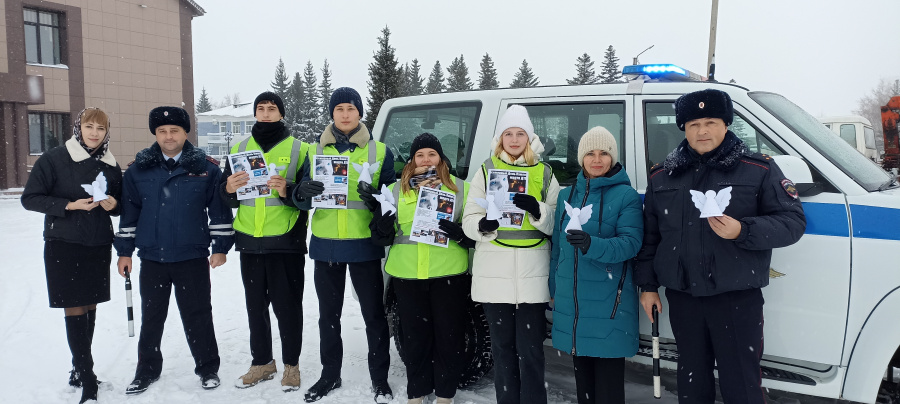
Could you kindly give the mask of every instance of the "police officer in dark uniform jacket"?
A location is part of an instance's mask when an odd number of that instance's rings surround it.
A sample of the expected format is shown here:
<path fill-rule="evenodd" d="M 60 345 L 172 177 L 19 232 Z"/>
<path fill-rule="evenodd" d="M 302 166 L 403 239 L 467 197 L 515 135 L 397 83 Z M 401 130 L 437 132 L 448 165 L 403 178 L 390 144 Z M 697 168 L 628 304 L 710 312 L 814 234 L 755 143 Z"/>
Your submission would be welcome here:
<path fill-rule="evenodd" d="M 763 349 L 763 299 L 761 288 L 767 285 L 772 249 L 791 245 L 799 240 L 805 229 L 805 216 L 795 188 L 770 157 L 753 152 L 728 128 L 733 118 L 732 101 L 726 92 L 709 89 L 683 95 L 675 103 L 677 125 L 687 137 L 662 163 L 651 168 L 645 197 L 643 246 L 637 257 L 635 280 L 642 290 L 641 304 L 649 317 L 654 304 L 662 311 L 657 289 L 664 285 L 670 306 L 669 317 L 678 348 L 678 394 L 680 403 L 713 403 L 716 396 L 713 369 L 718 368 L 721 393 L 726 403 L 765 403 L 761 385 L 760 360 Z"/>

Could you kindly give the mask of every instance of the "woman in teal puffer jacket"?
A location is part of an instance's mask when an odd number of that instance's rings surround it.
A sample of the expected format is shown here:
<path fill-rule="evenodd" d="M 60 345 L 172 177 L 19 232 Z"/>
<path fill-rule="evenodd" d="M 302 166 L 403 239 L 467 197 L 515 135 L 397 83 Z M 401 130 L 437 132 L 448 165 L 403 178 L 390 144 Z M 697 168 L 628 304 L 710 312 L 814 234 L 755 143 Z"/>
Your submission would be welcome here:
<path fill-rule="evenodd" d="M 638 348 L 638 298 L 632 279 L 633 274 L 631 260 L 640 249 L 643 233 L 642 203 L 618 159 L 616 140 L 604 127 L 594 127 L 582 136 L 578 149 L 579 162 L 583 169 L 574 185 L 561 191 L 557 200 L 549 282 L 551 297 L 554 303 L 552 339 L 554 348 L 573 355 L 578 403 L 624 403 L 624 358 L 634 356 Z M 590 218 L 581 226 L 582 230 L 565 230 L 571 219 L 563 202 L 580 209 L 592 204 Z"/>

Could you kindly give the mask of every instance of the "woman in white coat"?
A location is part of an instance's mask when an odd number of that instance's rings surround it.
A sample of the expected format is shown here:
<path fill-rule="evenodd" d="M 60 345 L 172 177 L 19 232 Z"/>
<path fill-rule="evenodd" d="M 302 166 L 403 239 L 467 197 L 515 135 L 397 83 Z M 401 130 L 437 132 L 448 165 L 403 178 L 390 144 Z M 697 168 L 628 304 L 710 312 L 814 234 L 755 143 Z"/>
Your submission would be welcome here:
<path fill-rule="evenodd" d="M 549 237 L 553 231 L 556 202 L 560 188 L 549 166 L 538 161 L 544 146 L 535 134 L 526 108 L 513 104 L 500 120 L 491 147 L 492 155 L 481 167 L 482 173 L 474 177 L 469 190 L 463 223 L 465 234 L 477 242 L 473 262 L 472 299 L 483 304 L 490 325 L 497 404 L 518 403 L 547 403 L 547 396 L 544 381 L 543 341 L 546 335 L 545 322 L 545 307 L 550 298 L 548 285 L 550 250 Z M 485 203 L 488 178 L 493 179 L 492 192 L 500 183 L 507 188 L 498 192 L 516 193 L 511 200 L 523 213 L 505 214 L 499 219 L 488 219 L 486 209 L 478 202 Z M 506 199 L 497 197 L 497 204 Z M 523 180 L 527 174 L 527 185 Z"/>

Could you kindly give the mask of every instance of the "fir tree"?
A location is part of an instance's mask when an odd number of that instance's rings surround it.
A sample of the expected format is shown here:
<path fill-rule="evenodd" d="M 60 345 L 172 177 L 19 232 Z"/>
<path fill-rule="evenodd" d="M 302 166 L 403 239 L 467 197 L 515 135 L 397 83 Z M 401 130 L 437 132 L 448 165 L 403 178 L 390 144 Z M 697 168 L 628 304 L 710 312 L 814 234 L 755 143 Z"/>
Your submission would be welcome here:
<path fill-rule="evenodd" d="M 433 94 L 443 92 L 446 88 L 444 82 L 443 72 L 439 61 L 436 61 L 434 66 L 429 77 L 425 90 L 427 94 Z"/>
<path fill-rule="evenodd" d="M 286 102 L 286 97 L 288 90 L 291 86 L 291 81 L 286 73 L 284 64 L 282 59 L 280 57 L 277 67 L 276 66 L 275 78 L 271 85 L 273 92 L 278 95 Z"/>
<path fill-rule="evenodd" d="M 586 52 L 583 55 L 577 58 L 576 65 L 576 76 L 572 79 L 567 79 L 567 83 L 570 85 L 591 84 L 597 83 L 600 79 L 596 74 L 593 67 L 594 63 Z"/>
<path fill-rule="evenodd" d="M 615 54 L 615 49 L 610 44 L 605 53 L 601 72 L 599 76 L 602 83 L 610 83 L 622 81 L 621 69 L 618 63 L 619 61 Z"/>
<path fill-rule="evenodd" d="M 282 97 L 285 104 L 285 113 L 284 120 L 292 135 L 299 139 L 302 128 L 301 125 L 302 107 L 305 97 L 306 91 L 304 87 L 304 82 L 298 71 L 294 77 L 290 87 L 287 90 L 286 97 Z"/>
<path fill-rule="evenodd" d="M 494 68 L 494 64 L 491 58 L 487 52 L 483 57 L 480 65 L 478 89 L 494 89 L 499 88 L 499 83 L 496 69 Z"/>
<path fill-rule="evenodd" d="M 399 68 L 399 72 L 401 79 L 399 92 L 401 96 L 406 96 L 410 95 L 411 88 L 410 90 L 411 84 L 409 74 L 409 67 L 407 63 L 400 67 Z"/>
<path fill-rule="evenodd" d="M 201 91 L 200 97 L 195 107 L 196 113 L 202 113 L 210 111 L 213 109 L 207 94 L 204 86 Z"/>
<path fill-rule="evenodd" d="M 420 95 L 424 93 L 424 79 L 421 75 L 421 66 L 417 59 L 413 59 L 412 64 L 406 72 L 407 78 L 407 95 Z"/>
<path fill-rule="evenodd" d="M 460 55 L 457 59 L 456 57 L 447 69 L 448 75 L 447 82 L 447 91 L 452 92 L 472 90 L 473 86 L 468 74 L 468 69 L 464 61 L 464 56 Z"/>
<path fill-rule="evenodd" d="M 329 64 L 326 58 L 324 62 L 322 70 L 322 80 L 319 86 L 320 116 L 317 124 L 317 128 L 316 132 L 319 134 L 322 133 L 331 120 L 331 113 L 329 110 L 330 97 L 332 92 L 331 83 L 331 73 Z"/>
<path fill-rule="evenodd" d="M 375 123 L 383 102 L 399 96 L 401 80 L 394 48 L 389 44 L 390 34 L 389 28 L 385 27 L 382 31 L 382 36 L 378 37 L 379 49 L 374 55 L 374 62 L 369 65 L 369 78 L 368 82 L 369 96 L 367 100 L 367 111 L 365 123 L 370 131 Z"/>
<path fill-rule="evenodd" d="M 303 96 L 299 106 L 298 132 L 293 135 L 304 142 L 314 142 L 320 132 L 317 132 L 317 122 L 320 114 L 319 107 L 320 106 L 316 73 L 311 61 L 308 61 L 303 76 Z M 295 80 L 299 80 L 299 73 Z"/>
<path fill-rule="evenodd" d="M 523 60 L 522 64 L 519 69 L 514 76 L 514 80 L 510 83 L 510 88 L 517 88 L 536 87 L 539 83 L 538 79 L 528 65 L 527 60 Z"/>

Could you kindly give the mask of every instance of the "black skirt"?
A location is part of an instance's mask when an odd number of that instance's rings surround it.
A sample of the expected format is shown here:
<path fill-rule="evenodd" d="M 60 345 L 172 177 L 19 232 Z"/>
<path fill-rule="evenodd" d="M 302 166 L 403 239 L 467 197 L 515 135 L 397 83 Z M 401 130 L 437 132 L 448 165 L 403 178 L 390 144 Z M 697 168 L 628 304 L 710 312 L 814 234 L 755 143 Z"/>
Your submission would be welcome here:
<path fill-rule="evenodd" d="M 111 245 L 99 246 L 88 246 L 56 240 L 47 240 L 45 244 L 44 257 L 50 308 L 67 308 L 92 305 L 110 300 Z"/>

